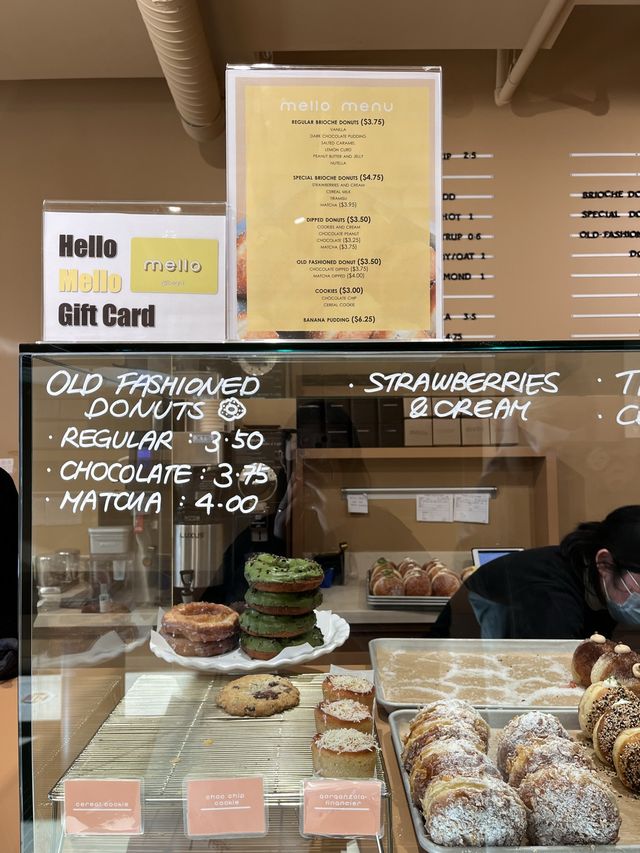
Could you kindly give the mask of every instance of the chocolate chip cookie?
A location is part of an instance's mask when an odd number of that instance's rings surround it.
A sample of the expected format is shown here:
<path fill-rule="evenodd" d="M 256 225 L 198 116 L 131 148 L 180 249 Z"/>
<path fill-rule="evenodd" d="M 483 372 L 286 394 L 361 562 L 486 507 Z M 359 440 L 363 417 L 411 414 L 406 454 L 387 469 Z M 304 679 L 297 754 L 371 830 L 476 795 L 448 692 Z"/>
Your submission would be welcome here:
<path fill-rule="evenodd" d="M 294 707 L 298 705 L 300 700 L 299 692 L 289 679 L 275 675 L 263 674 L 256 674 L 241 677 L 230 682 L 220 691 L 217 697 L 216 704 L 229 714 L 235 716 L 259 717 L 269 716 Z"/>

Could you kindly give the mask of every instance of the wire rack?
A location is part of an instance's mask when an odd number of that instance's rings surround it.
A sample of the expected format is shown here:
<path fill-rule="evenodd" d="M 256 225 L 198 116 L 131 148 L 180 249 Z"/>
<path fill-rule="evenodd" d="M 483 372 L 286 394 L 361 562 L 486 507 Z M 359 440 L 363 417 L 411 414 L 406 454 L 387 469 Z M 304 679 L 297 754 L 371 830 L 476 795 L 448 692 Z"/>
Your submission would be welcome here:
<path fill-rule="evenodd" d="M 265 797 L 270 809 L 270 834 L 277 833 L 273 842 L 266 838 L 256 839 L 255 850 L 287 850 L 286 837 L 297 838 L 297 846 L 289 849 L 305 850 L 305 844 L 298 834 L 298 806 L 301 781 L 313 776 L 310 742 L 315 731 L 314 707 L 322 697 L 322 674 L 290 676 L 300 692 L 300 704 L 294 709 L 264 718 L 231 717 L 215 705 L 218 690 L 231 679 L 223 675 L 212 677 L 194 673 L 156 674 L 148 673 L 140 676 L 105 721 L 90 742 L 49 793 L 57 814 L 63 797 L 63 786 L 66 779 L 131 778 L 144 779 L 145 833 L 140 839 L 130 839 L 127 851 L 198 850 L 200 842 L 185 840 L 182 828 L 183 782 L 187 776 L 207 778 L 261 774 L 264 779 Z M 387 845 L 375 840 L 360 843 L 361 850 L 390 850 L 390 797 L 385 771 L 379 754 L 376 774 L 383 784 Z M 95 852 L 97 839 L 87 846 L 90 839 L 66 839 L 63 849 Z M 229 842 L 207 842 L 202 850 L 238 850 Z M 99 850 L 110 851 L 111 841 L 100 838 Z M 326 849 L 344 850 L 346 843 L 337 841 Z M 250 839 L 243 839 L 242 849 L 251 850 Z"/>

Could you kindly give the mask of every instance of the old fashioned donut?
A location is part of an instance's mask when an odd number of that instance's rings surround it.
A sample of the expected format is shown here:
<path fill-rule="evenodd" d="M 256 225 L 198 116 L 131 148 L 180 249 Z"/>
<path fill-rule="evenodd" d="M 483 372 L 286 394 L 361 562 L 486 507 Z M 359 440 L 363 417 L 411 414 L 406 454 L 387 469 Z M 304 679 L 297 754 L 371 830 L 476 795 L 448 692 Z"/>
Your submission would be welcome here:
<path fill-rule="evenodd" d="M 527 811 L 517 792 L 501 780 L 487 776 L 480 778 L 458 777 L 434 782 L 427 790 L 422 801 L 422 806 L 427 834 L 435 844 L 460 847 L 519 846 L 525 843 L 527 831 Z"/>
<path fill-rule="evenodd" d="M 531 843 L 537 845 L 592 845 L 613 843 L 617 839 L 621 821 L 615 797 L 605 784 L 598 779 L 597 775 L 587 770 L 562 765 L 558 767 L 548 766 L 526 777 L 518 791 L 529 812 L 529 835 Z"/>
<path fill-rule="evenodd" d="M 622 700 L 633 702 L 636 698 L 633 693 L 610 678 L 608 681 L 594 683 L 587 688 L 581 698 L 578 709 L 579 723 L 581 730 L 591 738 L 596 723 L 603 714 L 616 703 Z"/>
<path fill-rule="evenodd" d="M 623 700 L 616 703 L 599 718 L 594 727 L 593 736 L 593 745 L 596 755 L 602 762 L 611 767 L 613 766 L 613 749 L 616 738 L 625 729 L 640 727 L 640 703 L 636 701 L 630 702 Z"/>
<path fill-rule="evenodd" d="M 240 638 L 240 646 L 248 657 L 259 660 L 269 660 L 277 656 L 285 648 L 308 643 L 313 647 L 318 647 L 324 645 L 324 637 L 319 627 L 315 626 L 311 631 L 289 638 L 284 639 L 254 636 L 241 631 Z"/>
<path fill-rule="evenodd" d="M 636 793 L 640 793 L 640 727 L 634 727 L 622 731 L 615 740 L 613 750 L 613 762 L 619 779 L 625 786 Z"/>
<path fill-rule="evenodd" d="M 459 776 L 474 777 L 492 776 L 500 779 L 500 773 L 487 755 L 464 741 L 445 740 L 432 743 L 421 751 L 413 765 L 409 780 L 411 794 L 414 804 L 419 805 L 429 785 L 438 779 L 451 779 Z"/>
<path fill-rule="evenodd" d="M 632 675 L 634 665 L 640 664 L 640 654 L 634 651 L 627 644 L 617 644 L 612 650 L 601 655 L 594 665 L 591 671 L 591 682 L 602 681 L 611 677 L 618 679 L 627 678 Z"/>
<path fill-rule="evenodd" d="M 166 612 L 162 619 L 162 626 L 165 632 L 174 636 L 183 637 L 193 642 L 202 643 L 220 641 L 238 632 L 239 616 L 235 611 L 225 605 L 205 602 L 193 602 L 185 604 L 176 605 Z"/>
<path fill-rule="evenodd" d="M 311 612 L 322 604 L 323 596 L 319 590 L 299 593 L 271 593 L 250 588 L 245 594 L 246 603 L 256 611 L 272 615 L 302 615 Z"/>
<path fill-rule="evenodd" d="M 220 655 L 231 651 L 238 646 L 238 636 L 237 632 L 222 640 L 207 642 L 195 642 L 180 636 L 174 636 L 161 627 L 160 634 L 174 651 L 180 656 L 195 657 L 211 657 Z"/>
<path fill-rule="evenodd" d="M 295 637 L 310 631 L 316 626 L 315 612 L 296 616 L 279 616 L 261 613 L 248 608 L 239 618 L 240 626 L 243 632 L 254 636 L 265 637 L 286 638 Z"/>
<path fill-rule="evenodd" d="M 591 672 L 593 666 L 602 655 L 613 650 L 615 643 L 598 633 L 594 633 L 590 638 L 581 642 L 576 648 L 573 654 L 572 661 L 572 674 L 576 683 L 583 687 L 587 687 L 592 683 Z"/>
<path fill-rule="evenodd" d="M 300 558 L 287 558 L 264 553 L 253 556 L 245 565 L 244 573 L 248 584 L 258 590 L 269 592 L 300 592 L 315 589 L 320 586 L 324 578 L 324 572 L 320 565 L 312 560 Z"/>
<path fill-rule="evenodd" d="M 547 738 L 540 740 L 535 739 L 519 744 L 516 748 L 515 755 L 511 763 L 511 768 L 508 780 L 512 787 L 518 788 L 527 776 L 547 766 L 558 766 L 565 765 L 582 768 L 591 771 L 595 770 L 595 765 L 583 746 L 576 742 L 552 735 Z"/>
<path fill-rule="evenodd" d="M 504 777 L 508 778 L 518 745 L 529 741 L 535 738 L 541 740 L 553 735 L 570 740 L 570 736 L 553 714 L 537 711 L 533 711 L 511 718 L 500 734 L 498 740 L 496 759 L 497 765 Z"/>

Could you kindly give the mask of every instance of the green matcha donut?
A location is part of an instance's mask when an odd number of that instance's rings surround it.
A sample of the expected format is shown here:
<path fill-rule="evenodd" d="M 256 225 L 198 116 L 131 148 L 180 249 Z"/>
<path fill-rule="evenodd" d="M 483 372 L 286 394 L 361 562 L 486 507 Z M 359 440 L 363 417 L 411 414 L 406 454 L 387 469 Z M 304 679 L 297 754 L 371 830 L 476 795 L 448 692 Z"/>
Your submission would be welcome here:
<path fill-rule="evenodd" d="M 287 647 L 308 643 L 314 647 L 318 647 L 324 645 L 324 639 L 321 630 L 316 626 L 312 630 L 293 638 L 282 640 L 274 638 L 256 637 L 242 632 L 240 642 L 241 647 L 250 658 L 268 660 L 274 657 Z"/>
<path fill-rule="evenodd" d="M 245 577 L 249 584 L 257 590 L 271 592 L 300 592 L 315 589 L 321 585 L 324 575 L 322 568 L 314 561 L 301 558 L 288 558 L 267 554 L 257 554 L 245 564 Z"/>
<path fill-rule="evenodd" d="M 322 603 L 323 597 L 319 591 L 314 591 L 299 593 L 278 593 L 266 592 L 250 588 L 245 595 L 246 602 L 255 610 L 262 613 L 277 615 L 299 615 L 309 613 L 315 609 Z"/>
<path fill-rule="evenodd" d="M 294 637 L 309 631 L 316 625 L 316 613 L 294 616 L 279 616 L 264 614 L 248 608 L 240 617 L 240 626 L 243 631 L 254 636 L 284 638 Z"/>

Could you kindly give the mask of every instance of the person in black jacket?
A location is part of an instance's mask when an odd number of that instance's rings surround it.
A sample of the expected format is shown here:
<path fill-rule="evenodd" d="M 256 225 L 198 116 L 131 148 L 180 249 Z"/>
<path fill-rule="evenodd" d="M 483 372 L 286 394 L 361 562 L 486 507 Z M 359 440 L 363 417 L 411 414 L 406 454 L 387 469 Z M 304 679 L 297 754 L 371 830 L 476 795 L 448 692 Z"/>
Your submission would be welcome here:
<path fill-rule="evenodd" d="M 2 591 L 0 595 L 0 681 L 14 677 L 17 673 L 18 602 L 18 494 L 12 478 L 4 469 L 0 468 L 0 512 L 2 520 L 3 541 L 2 546 Z"/>
<path fill-rule="evenodd" d="M 596 631 L 610 637 L 615 628 L 640 630 L 640 505 L 621 507 L 611 512 L 603 521 L 582 523 L 558 545 L 525 550 L 493 560 L 473 572 L 442 612 L 433 629 L 432 636 L 535 639 L 550 638 L 584 638 Z"/>

